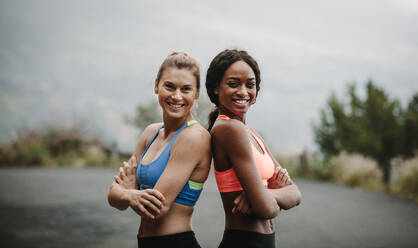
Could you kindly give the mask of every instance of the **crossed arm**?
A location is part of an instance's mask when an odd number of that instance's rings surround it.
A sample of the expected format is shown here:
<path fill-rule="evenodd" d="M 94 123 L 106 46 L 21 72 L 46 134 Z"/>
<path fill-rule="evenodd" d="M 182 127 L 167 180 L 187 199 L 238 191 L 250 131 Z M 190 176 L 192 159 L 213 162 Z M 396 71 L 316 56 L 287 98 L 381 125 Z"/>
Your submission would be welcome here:
<path fill-rule="evenodd" d="M 273 176 L 268 180 L 268 192 L 272 195 L 276 202 L 278 206 L 282 209 L 287 210 L 296 206 L 300 204 L 301 200 L 301 194 L 297 186 L 291 179 L 286 169 L 282 168 L 280 164 L 277 161 L 272 155 L 268 147 L 265 146 L 271 158 L 275 164 L 275 172 Z M 249 214 L 253 212 L 248 199 L 244 190 L 234 201 L 235 207 L 233 208 L 233 212 L 239 212 Z M 258 136 L 260 139 L 262 138 Z"/>
<path fill-rule="evenodd" d="M 138 189 L 138 184 L 136 180 L 136 173 L 138 162 L 137 157 L 144 152 L 147 143 L 146 138 L 141 137 L 134 154 L 128 162 L 124 162 L 124 167 L 120 169 L 119 175 L 116 176 L 110 188 L 108 198 L 109 204 L 118 209 L 123 210 L 130 207 L 141 216 L 153 219 L 159 218 L 168 212 L 176 197 L 191 176 L 196 167 L 199 163 L 203 164 L 202 168 L 207 170 L 206 174 L 203 173 L 202 181 L 206 180 L 209 169 L 210 159 L 210 138 L 209 134 L 197 129 L 188 128 L 182 131 L 172 148 L 170 158 L 166 167 L 153 189 L 146 189 L 144 190 Z M 152 135 L 156 130 L 150 131 Z M 143 135 L 146 136 L 146 130 Z"/>
<path fill-rule="evenodd" d="M 150 124 L 141 135 L 133 155 L 128 162 L 124 162 L 124 166 L 119 169 L 119 174 L 115 176 L 108 193 L 108 201 L 110 205 L 120 210 L 124 210 L 131 207 L 139 216 L 154 219 L 160 212 L 166 200 L 163 194 L 157 190 L 153 189 L 139 190 L 136 178 L 136 173 L 138 162 L 138 158 L 144 151 L 147 143 L 149 142 L 149 138 L 153 135 L 161 124 Z"/>
<path fill-rule="evenodd" d="M 223 150 L 226 156 L 225 161 L 229 161 L 243 189 L 245 196 L 240 198 L 244 200 L 247 205 L 251 206 L 251 211 L 260 218 L 270 219 L 276 217 L 280 210 L 273 195 L 266 189 L 260 177 L 254 162 L 251 144 L 248 138 L 247 132 L 242 131 L 246 129 L 242 122 L 235 120 L 229 120 L 224 122 L 219 122 L 212 130 L 212 141 L 217 150 Z M 240 208 L 233 208 L 232 210 L 233 214 L 237 210 L 241 212 L 245 212 Z M 225 160 L 222 157 L 216 158 L 215 159 Z M 226 163 L 220 160 L 219 164 Z"/>

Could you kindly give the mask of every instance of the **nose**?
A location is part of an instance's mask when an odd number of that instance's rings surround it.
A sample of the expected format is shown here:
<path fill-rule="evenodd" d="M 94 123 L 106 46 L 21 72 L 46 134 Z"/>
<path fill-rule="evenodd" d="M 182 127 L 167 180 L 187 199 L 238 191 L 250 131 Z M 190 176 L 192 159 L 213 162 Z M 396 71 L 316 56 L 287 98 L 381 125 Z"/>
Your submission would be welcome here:
<path fill-rule="evenodd" d="M 246 87 L 244 86 L 246 85 L 242 85 L 238 88 L 237 95 L 241 97 L 246 97 L 248 96 L 248 92 Z"/>
<path fill-rule="evenodd" d="M 177 90 L 173 93 L 171 97 L 173 98 L 171 99 L 177 100 L 181 100 L 181 93 L 179 89 Z"/>

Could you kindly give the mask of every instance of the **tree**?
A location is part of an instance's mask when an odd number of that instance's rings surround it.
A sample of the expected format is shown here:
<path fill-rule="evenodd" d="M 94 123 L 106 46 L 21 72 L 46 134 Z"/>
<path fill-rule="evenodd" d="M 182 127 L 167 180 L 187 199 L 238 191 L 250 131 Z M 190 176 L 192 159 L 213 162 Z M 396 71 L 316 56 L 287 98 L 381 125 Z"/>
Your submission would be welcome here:
<path fill-rule="evenodd" d="M 405 151 L 405 155 L 409 156 L 413 156 L 417 152 L 418 144 L 418 91 L 412 98 L 408 105 L 407 109 L 404 115 L 404 129 L 403 127 L 404 135 L 404 145 L 403 150 Z"/>
<path fill-rule="evenodd" d="M 337 154 L 342 151 L 353 152 L 360 153 L 375 159 L 383 171 L 384 177 L 384 181 L 388 183 L 390 170 L 390 160 L 400 154 L 406 154 L 404 143 L 405 131 L 403 124 L 403 114 L 401 106 L 396 99 L 392 100 L 382 89 L 378 87 L 370 80 L 366 86 L 366 96 L 364 100 L 360 99 L 356 93 L 356 89 L 354 84 L 350 84 L 348 88 L 348 103 L 338 99 L 333 93 L 329 98 L 327 104 L 320 112 L 320 123 L 317 125 L 313 125 L 315 140 L 324 154 L 328 156 Z M 411 117 L 410 120 L 411 126 L 416 127 L 416 120 Z M 412 105 L 412 111 L 417 110 Z"/>
<path fill-rule="evenodd" d="M 126 118 L 127 122 L 137 127 L 142 130 L 144 130 L 149 124 L 162 121 L 162 115 L 160 107 L 157 101 L 151 101 L 146 104 L 139 104 L 136 108 L 136 110 L 135 115 L 133 119 Z"/>

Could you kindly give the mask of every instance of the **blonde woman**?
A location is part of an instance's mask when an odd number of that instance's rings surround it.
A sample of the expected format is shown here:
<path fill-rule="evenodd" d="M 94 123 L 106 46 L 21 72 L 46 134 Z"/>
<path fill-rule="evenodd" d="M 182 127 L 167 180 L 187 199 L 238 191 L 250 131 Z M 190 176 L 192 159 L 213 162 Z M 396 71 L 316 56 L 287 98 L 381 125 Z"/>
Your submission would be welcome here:
<path fill-rule="evenodd" d="M 163 112 L 163 123 L 155 123 L 148 126 L 141 135 L 132 158 L 124 166 L 112 184 L 108 196 L 108 200 L 111 206 L 121 210 L 130 207 L 141 216 L 141 222 L 138 233 L 138 247 L 200 247 L 191 228 L 191 220 L 194 206 L 202 190 L 203 184 L 207 178 L 209 171 L 211 159 L 210 134 L 194 120 L 190 110 L 199 96 L 200 82 L 199 63 L 185 52 L 172 52 L 164 61 L 159 69 L 155 83 L 154 91 L 158 96 L 158 100 Z"/>

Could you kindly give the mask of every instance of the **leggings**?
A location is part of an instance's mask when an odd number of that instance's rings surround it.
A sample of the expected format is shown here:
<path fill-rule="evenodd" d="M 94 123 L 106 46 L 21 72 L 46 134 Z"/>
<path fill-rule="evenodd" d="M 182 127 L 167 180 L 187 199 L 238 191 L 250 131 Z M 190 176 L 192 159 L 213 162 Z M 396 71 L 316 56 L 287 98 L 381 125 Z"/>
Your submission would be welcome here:
<path fill-rule="evenodd" d="M 225 230 L 224 233 L 223 238 L 218 248 L 230 248 L 234 247 L 245 248 L 275 248 L 275 233 L 269 234 L 264 234 L 255 232 L 238 230 Z"/>
<path fill-rule="evenodd" d="M 151 247 L 149 248 L 167 247 L 178 248 L 176 247 L 183 248 L 201 248 L 196 239 L 193 231 L 184 232 L 175 234 L 159 236 L 145 237 L 137 237 L 138 241 L 138 248 L 146 248 Z"/>

